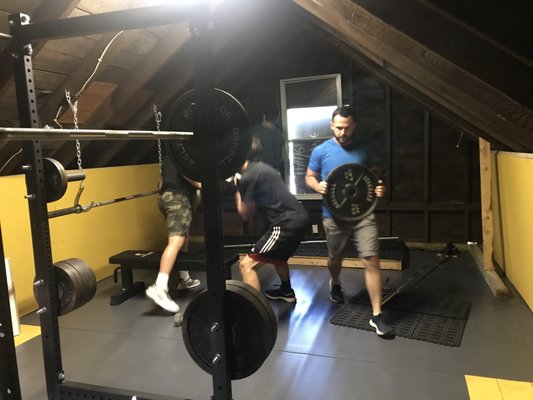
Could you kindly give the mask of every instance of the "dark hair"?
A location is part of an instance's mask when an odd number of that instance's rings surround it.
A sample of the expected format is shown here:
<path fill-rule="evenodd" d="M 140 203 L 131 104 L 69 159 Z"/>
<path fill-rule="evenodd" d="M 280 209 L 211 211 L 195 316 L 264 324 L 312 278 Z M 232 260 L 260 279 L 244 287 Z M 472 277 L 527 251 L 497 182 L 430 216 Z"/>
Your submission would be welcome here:
<path fill-rule="evenodd" d="M 261 157 L 262 149 L 261 141 L 256 135 L 252 135 L 252 140 L 248 154 L 246 159 L 249 161 L 260 161 Z"/>
<path fill-rule="evenodd" d="M 332 114 L 332 120 L 338 115 L 345 118 L 351 117 L 355 122 L 355 113 L 353 109 L 351 107 L 347 106 L 342 106 L 335 109 Z"/>
<path fill-rule="evenodd" d="M 278 120 L 279 116 L 279 112 L 278 109 L 274 108 L 269 108 L 271 109 L 266 109 L 264 112 L 264 116 L 265 120 L 269 122 L 274 123 Z"/>

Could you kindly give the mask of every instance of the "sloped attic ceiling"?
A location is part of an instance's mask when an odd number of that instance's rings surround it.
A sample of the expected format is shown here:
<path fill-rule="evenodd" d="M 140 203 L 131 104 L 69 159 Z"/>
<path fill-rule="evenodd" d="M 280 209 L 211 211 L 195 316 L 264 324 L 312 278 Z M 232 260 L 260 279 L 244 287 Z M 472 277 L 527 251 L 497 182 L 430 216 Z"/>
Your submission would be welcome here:
<path fill-rule="evenodd" d="M 513 49 L 478 31 L 443 9 L 436 7 L 437 1 L 406 0 L 401 2 L 390 0 L 294 0 L 295 9 L 321 29 L 317 32 L 347 55 L 364 65 L 392 86 L 400 88 L 422 103 L 428 109 L 463 130 L 515 151 L 533 151 L 533 79 L 531 54 L 532 26 L 533 6 L 525 2 L 515 10 L 515 21 L 524 28 L 517 42 L 530 44 Z M 468 2 L 473 7 L 483 8 L 480 2 Z"/>
<path fill-rule="evenodd" d="M 274 6 L 298 16 L 297 23 L 307 26 L 312 34 L 325 40 L 356 62 L 366 67 L 386 83 L 408 94 L 429 110 L 463 131 L 489 140 L 495 147 L 509 150 L 531 152 L 533 147 L 531 32 L 533 28 L 531 3 L 525 0 L 503 5 L 496 2 L 468 2 L 431 0 L 293 0 L 222 0 L 215 2 L 216 16 L 223 28 L 218 31 L 213 52 L 223 54 L 227 44 L 238 39 L 243 44 L 241 54 L 234 53 L 218 66 L 221 72 L 239 70 L 248 75 L 246 58 L 255 46 L 245 41 L 260 24 L 270 29 L 270 47 L 279 47 L 278 22 L 270 11 Z M 85 88 L 79 107 L 79 120 L 82 127 L 123 129 L 153 129 L 152 104 L 164 107 L 177 95 L 190 87 L 194 72 L 187 23 L 126 31 L 115 37 L 115 32 L 34 43 L 33 55 L 39 113 L 42 123 L 53 125 L 54 116 L 65 127 L 72 127 L 72 113 L 63 101 L 65 88 L 76 94 L 94 71 L 96 60 L 101 57 L 100 65 Z M 7 15 L 20 12 L 30 15 L 32 23 L 97 14 L 172 1 L 138 0 L 53 0 L 7 0 L 0 3 L 0 32 L 8 33 Z M 83 143 L 86 166 L 109 166 L 157 161 L 154 142 L 103 142 Z M 18 126 L 18 117 L 8 41 L 0 41 L 2 48 L 0 78 L 0 126 Z M 43 141 L 45 155 L 56 158 L 68 166 L 75 162 L 72 142 Z M 20 143 L 0 141 L 0 167 L 18 151 Z M 20 154 L 11 159 L 0 174 L 19 173 L 21 158 Z M 478 18 L 484 14 L 490 18 Z"/>

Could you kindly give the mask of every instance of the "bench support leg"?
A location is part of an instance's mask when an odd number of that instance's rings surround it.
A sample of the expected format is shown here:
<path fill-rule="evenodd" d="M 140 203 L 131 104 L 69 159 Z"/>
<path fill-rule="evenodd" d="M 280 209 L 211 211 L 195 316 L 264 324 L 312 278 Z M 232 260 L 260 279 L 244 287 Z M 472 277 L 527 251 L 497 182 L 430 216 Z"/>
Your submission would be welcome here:
<path fill-rule="evenodd" d="M 122 288 L 117 292 L 110 296 L 110 305 L 118 305 L 124 302 L 124 301 L 145 291 L 145 286 L 144 282 L 137 282 L 133 283 L 133 274 L 132 269 L 121 265 L 120 269 L 121 275 Z"/>

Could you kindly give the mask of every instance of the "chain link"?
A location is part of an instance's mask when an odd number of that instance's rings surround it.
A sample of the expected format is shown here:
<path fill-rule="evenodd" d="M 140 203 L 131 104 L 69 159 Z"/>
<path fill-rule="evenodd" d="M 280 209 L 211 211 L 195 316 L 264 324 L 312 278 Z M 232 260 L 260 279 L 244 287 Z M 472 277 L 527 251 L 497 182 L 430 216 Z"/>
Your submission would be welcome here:
<path fill-rule="evenodd" d="M 72 111 L 73 115 L 73 119 L 74 129 L 79 129 L 78 120 L 78 106 L 77 99 L 72 103 L 70 93 L 68 90 L 65 90 L 65 97 Z M 77 138 L 75 142 L 76 150 L 77 165 L 80 173 L 83 173 L 81 151 L 81 146 L 80 142 Z M 84 189 L 84 180 L 81 180 L 79 186 L 78 192 L 75 199 L 75 205 L 79 205 L 79 199 Z"/>
<path fill-rule="evenodd" d="M 153 111 L 156 124 L 156 127 L 157 131 L 160 131 L 160 126 L 162 118 L 162 113 L 158 110 L 156 105 L 154 103 L 153 107 Z M 158 152 L 158 159 L 159 163 L 160 175 L 162 172 L 162 151 L 161 140 L 159 139 L 157 140 Z"/>
<path fill-rule="evenodd" d="M 81 173 L 83 171 L 82 167 L 81 150 L 81 146 L 79 140 L 76 140 L 76 153 L 78 169 Z"/>
<path fill-rule="evenodd" d="M 65 92 L 65 97 L 73 113 L 73 117 L 74 129 L 79 129 L 78 122 L 78 114 L 77 101 L 76 99 L 73 103 L 71 100 L 70 93 L 67 89 Z"/>

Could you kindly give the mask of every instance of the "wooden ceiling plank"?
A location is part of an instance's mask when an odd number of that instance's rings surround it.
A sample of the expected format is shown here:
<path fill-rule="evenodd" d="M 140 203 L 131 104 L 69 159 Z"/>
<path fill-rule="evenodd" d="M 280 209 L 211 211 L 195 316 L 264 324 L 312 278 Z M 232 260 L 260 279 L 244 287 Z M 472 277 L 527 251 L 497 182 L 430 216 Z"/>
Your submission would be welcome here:
<path fill-rule="evenodd" d="M 117 85 L 104 82 L 94 81 L 85 89 L 83 96 L 83 101 L 78 101 L 78 122 L 81 126 L 87 119 L 102 103 L 116 89 Z M 73 114 L 69 107 L 66 112 L 60 117 L 59 122 L 73 124 Z"/>
<path fill-rule="evenodd" d="M 154 118 L 152 106 L 155 104 L 160 110 L 173 99 L 178 94 L 183 92 L 194 76 L 194 68 L 192 60 L 184 60 L 174 72 L 174 78 L 167 80 L 168 84 L 165 85 L 158 90 L 145 102 L 145 106 L 140 108 L 129 120 L 128 125 L 133 129 L 141 129 L 153 120 Z"/>
<path fill-rule="evenodd" d="M 127 127 L 127 129 L 132 129 L 130 122 L 131 117 L 139 112 L 139 111 L 154 94 L 152 90 L 141 89 L 133 96 L 129 99 L 120 112 L 116 113 L 113 118 L 109 121 L 109 125 L 113 127 Z"/>
<path fill-rule="evenodd" d="M 39 4 L 43 3 L 43 0 L 2 0 L 1 8 L 8 13 L 19 13 L 19 12 L 28 14 L 39 6 Z"/>
<path fill-rule="evenodd" d="M 39 54 L 39 56 L 34 61 L 33 65 L 34 69 L 36 69 L 68 75 L 72 70 L 73 66 L 76 66 L 82 60 L 79 58 L 69 54 L 59 53 L 54 50 L 50 48 L 44 47 Z"/>
<path fill-rule="evenodd" d="M 374 55 L 370 55 L 368 50 L 363 51 L 362 47 L 355 47 L 346 40 L 342 40 L 339 36 L 337 32 L 327 27 L 323 29 L 316 29 L 316 24 L 320 25 L 322 21 L 317 21 L 315 16 L 306 15 L 311 33 L 336 48 L 348 57 L 363 67 L 369 72 L 388 85 L 406 94 L 413 100 L 432 112 L 451 125 L 476 137 L 481 137 L 491 141 L 500 149 L 510 149 L 516 147 L 521 147 L 522 145 L 506 137 L 504 143 L 496 139 L 478 127 L 473 125 L 460 115 L 454 113 L 421 91 L 420 91 L 416 82 L 410 84 L 403 80 L 398 76 L 393 74 L 387 64 L 381 59 Z"/>
<path fill-rule="evenodd" d="M 39 115 L 43 123 L 52 124 L 60 105 L 64 103 L 64 98 L 65 90 L 69 90 L 72 96 L 80 90 L 85 82 L 91 76 L 99 58 L 101 62 L 96 73 L 92 78 L 93 80 L 98 78 L 102 72 L 114 59 L 122 49 L 127 48 L 128 44 L 133 40 L 133 33 L 125 31 L 111 44 L 113 51 L 108 51 L 102 59 L 101 54 L 108 45 L 116 33 L 106 33 L 98 40 L 78 65 L 61 84 L 57 86 L 53 93 L 46 97 L 40 106 Z"/>
<path fill-rule="evenodd" d="M 175 26 L 148 54 L 130 74 L 113 94 L 112 98 L 108 98 L 87 122 L 87 126 L 96 129 L 104 127 L 113 117 L 115 113 L 119 111 L 138 90 L 142 89 L 144 84 L 152 78 L 159 70 L 190 38 L 190 32 L 187 24 L 182 23 Z"/>
<path fill-rule="evenodd" d="M 258 13 L 268 20 L 272 14 L 268 14 L 270 5 L 266 3 L 260 4 L 265 8 L 257 9 L 257 3 L 248 6 L 248 10 L 239 9 L 239 15 L 233 9 L 223 8 L 216 9 L 222 13 L 228 13 L 240 22 L 234 23 L 226 17 L 220 17 L 227 22 L 214 37 L 212 43 L 212 59 L 220 58 L 224 61 L 218 64 L 213 78 L 220 81 L 226 74 L 243 65 L 250 65 L 250 63 L 243 61 L 258 48 L 262 48 L 265 55 L 264 59 L 269 59 L 270 52 L 274 53 L 278 46 L 271 46 L 267 39 L 271 37 L 270 34 L 258 35 L 262 41 L 258 42 L 256 36 L 254 41 L 248 39 L 244 41 L 244 45 L 239 48 L 239 52 L 231 57 L 224 57 L 225 47 L 228 43 L 232 43 L 236 40 L 242 39 L 243 32 L 255 31 L 260 28 L 256 25 L 253 18 L 246 18 L 247 12 Z M 167 78 L 166 83 L 155 90 L 153 96 L 131 118 L 128 125 L 130 129 L 142 129 L 152 123 L 154 116 L 151 108 L 155 103 L 161 110 L 170 108 L 168 102 L 172 101 L 188 87 L 194 76 L 194 68 L 192 55 L 187 54 L 179 54 L 182 60 Z M 271 24 L 262 30 L 271 33 Z M 248 68 L 244 71 L 250 72 Z"/>
<path fill-rule="evenodd" d="M 127 103 L 124 108 L 130 112 L 126 115 L 125 113 L 119 113 L 110 121 L 110 125 L 115 126 L 126 126 L 130 127 L 129 118 L 137 113 L 146 103 L 146 101 L 152 97 L 153 93 L 152 91 L 140 90 Z M 115 143 L 115 145 L 104 154 L 100 155 L 98 162 L 103 166 L 109 165 L 121 152 L 127 146 L 128 142 Z M 131 163 L 135 164 L 134 160 L 130 158 Z"/>
<path fill-rule="evenodd" d="M 115 91 L 112 96 L 108 96 L 86 121 L 85 126 L 96 129 L 106 126 L 110 120 L 114 117 L 116 110 L 126 104 L 130 98 L 136 94 L 143 86 L 160 68 L 166 61 L 186 43 L 190 36 L 187 24 L 180 24 L 173 27 L 161 42 L 160 42 L 152 50 L 130 74 Z M 65 162 L 67 166 L 75 157 L 75 153 L 65 157 Z M 82 151 L 87 144 L 83 142 L 81 144 Z M 60 148 L 58 152 L 63 151 Z"/>
<path fill-rule="evenodd" d="M 334 1 L 322 0 L 293 0 L 293 2 L 322 21 L 321 25 L 338 35 L 352 46 L 356 46 L 363 54 L 372 53 L 376 59 L 383 58 L 383 65 L 394 73 L 402 71 L 404 80 L 409 75 L 411 82 L 418 82 L 425 94 L 442 104 L 456 104 L 465 117 L 474 121 L 484 121 L 490 126 L 490 132 L 500 141 L 505 141 L 504 135 L 513 135 L 516 142 L 522 143 L 522 149 L 526 148 L 533 149 L 532 137 L 533 127 L 533 112 L 504 95 L 492 87 L 474 77 L 400 32 L 382 22 L 361 7 L 347 0 Z"/>
<path fill-rule="evenodd" d="M 81 0 L 56 0 L 52 1 L 43 1 L 37 10 L 32 14 L 31 19 L 32 22 L 37 22 L 48 21 L 68 17 Z M 11 51 L 9 47 L 4 50 L 0 56 L 0 64 L 4 65 L 0 70 L 0 97 L 4 96 L 8 88 L 14 84 L 13 69 L 13 65 L 11 57 Z M 33 58 L 37 55 L 45 43 L 44 41 L 33 45 Z"/>

